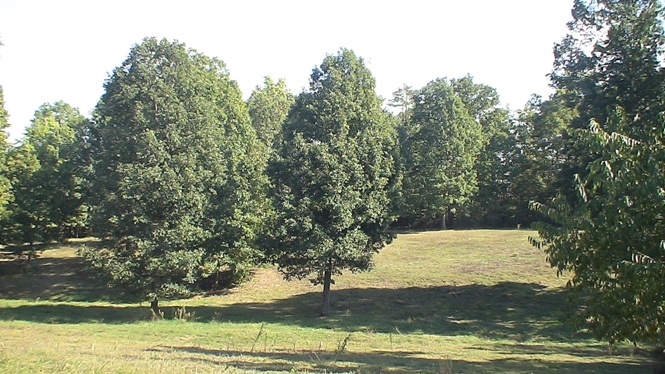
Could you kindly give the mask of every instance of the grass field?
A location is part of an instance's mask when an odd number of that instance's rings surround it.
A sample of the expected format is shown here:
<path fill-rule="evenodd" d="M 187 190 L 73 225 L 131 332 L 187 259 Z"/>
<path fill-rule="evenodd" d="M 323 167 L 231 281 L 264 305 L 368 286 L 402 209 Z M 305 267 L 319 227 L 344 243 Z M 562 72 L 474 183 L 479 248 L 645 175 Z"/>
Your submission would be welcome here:
<path fill-rule="evenodd" d="M 545 262 L 543 253 L 530 247 L 526 238 L 534 232 L 475 230 L 400 234 L 395 242 L 375 257 L 375 269 L 369 273 L 345 274 L 337 279 L 332 292 L 332 316 L 318 317 L 322 291 L 308 282 L 285 282 L 273 268 L 258 269 L 251 281 L 225 294 L 160 303 L 165 319 L 151 321 L 148 303 L 120 303 L 113 294 L 84 270 L 75 252 L 83 242 L 48 248 L 32 263 L 26 273 L 0 276 L 0 372 L 123 373 L 271 373 L 276 372 L 323 373 L 644 373 L 652 371 L 644 350 L 622 345 L 613 350 L 561 322 L 566 301 L 565 282 Z"/>

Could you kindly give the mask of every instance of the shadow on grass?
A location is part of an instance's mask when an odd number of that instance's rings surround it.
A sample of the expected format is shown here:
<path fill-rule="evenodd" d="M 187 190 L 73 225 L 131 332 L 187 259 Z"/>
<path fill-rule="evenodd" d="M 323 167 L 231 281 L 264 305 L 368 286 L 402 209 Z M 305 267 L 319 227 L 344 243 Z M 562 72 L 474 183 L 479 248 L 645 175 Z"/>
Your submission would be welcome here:
<path fill-rule="evenodd" d="M 216 307 L 186 307 L 187 311 L 193 313 L 198 322 L 216 321 L 239 323 L 275 323 L 305 327 L 332 329 L 351 332 L 362 331 L 397 334 L 404 333 L 417 333 L 441 335 L 472 335 L 498 339 L 505 338 L 520 342 L 542 337 L 551 341 L 568 340 L 574 332 L 560 321 L 561 307 L 566 301 L 566 291 L 548 289 L 536 284 L 507 282 L 489 286 L 483 285 L 448 286 L 422 288 L 417 287 L 394 289 L 372 288 L 332 290 L 333 315 L 325 318 L 317 318 L 321 294 L 317 292 L 306 293 L 270 302 L 252 303 L 239 303 Z M 80 323 L 84 322 L 131 323 L 149 316 L 148 307 L 81 306 L 64 304 L 36 304 L 0 309 L 0 319 L 56 323 Z M 166 318 L 173 316 L 173 307 L 162 307 Z"/>
<path fill-rule="evenodd" d="M 97 276 L 86 269 L 83 258 L 78 257 L 36 257 L 26 264 L 20 273 L 3 276 L 0 285 L 0 299 L 26 300 L 77 301 L 85 302 L 98 301 L 119 302 L 136 300 L 119 293 L 113 293 Z"/>
<path fill-rule="evenodd" d="M 428 358 L 422 357 L 421 352 L 415 352 L 394 350 L 388 351 L 374 351 L 370 353 L 342 352 L 337 355 L 333 352 L 317 351 L 268 351 L 268 352 L 240 350 L 207 349 L 191 346 L 156 346 L 147 350 L 164 354 L 172 353 L 189 355 L 185 359 L 197 362 L 204 362 L 215 365 L 219 365 L 257 372 L 291 372 L 294 368 L 311 367 L 317 372 L 348 372 L 383 373 L 389 368 L 389 373 L 485 373 L 508 372 L 541 373 L 548 372 L 555 373 L 642 373 L 645 369 L 644 362 L 639 360 L 629 360 L 620 364 L 604 362 L 563 362 L 521 359 L 501 359 L 478 362 L 462 360 Z"/>

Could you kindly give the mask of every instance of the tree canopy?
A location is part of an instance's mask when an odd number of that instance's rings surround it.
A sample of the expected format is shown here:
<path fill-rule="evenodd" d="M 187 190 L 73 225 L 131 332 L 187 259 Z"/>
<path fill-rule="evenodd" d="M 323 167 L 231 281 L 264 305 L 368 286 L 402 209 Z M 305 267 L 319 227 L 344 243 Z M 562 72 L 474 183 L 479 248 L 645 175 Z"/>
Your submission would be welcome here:
<path fill-rule="evenodd" d="M 57 102 L 53 104 L 44 104 L 36 111 L 33 120 L 20 144 L 11 148 L 8 154 L 8 161 L 13 198 L 8 206 L 9 214 L 3 224 L 3 242 L 17 244 L 43 242 L 56 240 L 78 232 L 87 225 L 87 213 L 85 208 L 81 189 L 82 179 L 76 164 L 79 144 L 77 137 L 88 123 L 78 110 L 63 102 Z"/>
<path fill-rule="evenodd" d="M 310 76 L 310 90 L 301 93 L 282 128 L 281 138 L 270 166 L 270 174 L 273 185 L 273 201 L 277 214 L 276 243 L 270 255 L 286 278 L 304 278 L 312 274 L 314 284 L 323 284 L 322 316 L 330 313 L 330 286 L 334 281 L 333 276 L 345 270 L 362 271 L 370 269 L 372 256 L 392 239 L 386 230 L 393 219 L 391 215 L 391 194 L 395 192 L 398 181 L 393 154 L 396 136 L 388 114 L 381 109 L 381 101 L 375 92 L 375 80 L 361 58 L 349 50 L 343 49 L 336 55 L 328 55 Z"/>
<path fill-rule="evenodd" d="M 475 168 L 477 158 L 483 144 L 483 135 L 481 126 L 470 114 L 463 102 L 446 79 L 436 79 L 415 93 L 410 122 L 411 129 L 405 132 L 406 137 L 402 139 L 402 160 L 404 167 L 403 199 L 400 209 L 401 215 L 409 215 L 417 219 L 440 219 L 445 229 L 447 215 L 450 210 L 468 201 L 477 192 L 477 176 Z"/>
<path fill-rule="evenodd" d="M 105 91 L 96 109 L 96 120 L 90 130 L 94 168 L 93 185 L 97 199 L 93 219 L 93 228 L 98 235 L 109 240 L 105 251 L 88 253 L 95 264 L 105 270 L 116 283 L 141 292 L 165 295 L 182 295 L 201 288 L 216 288 L 246 276 L 256 257 L 255 237 L 262 223 L 262 211 L 265 205 L 265 154 L 251 125 L 246 106 L 235 81 L 231 80 L 223 62 L 203 55 L 177 42 L 148 38 L 133 48 L 124 63 L 115 70 L 105 85 Z"/>
<path fill-rule="evenodd" d="M 250 96 L 247 102 L 249 113 L 253 126 L 256 131 L 259 138 L 267 147 L 271 148 L 276 141 L 283 122 L 286 118 L 290 109 L 294 102 L 294 97 L 287 88 L 284 80 L 280 79 L 275 83 L 270 77 L 266 77 L 264 81 L 264 85 L 255 89 Z"/>
<path fill-rule="evenodd" d="M 581 324 L 591 329 L 597 337 L 611 342 L 651 340 L 665 346 L 663 265 L 665 261 L 664 221 L 665 201 L 663 190 L 665 183 L 665 127 L 662 116 L 665 81 L 662 68 L 663 12 L 659 2 L 648 0 L 614 1 L 588 1 L 576 0 L 573 10 L 574 19 L 570 24 L 571 34 L 555 48 L 556 60 L 553 82 L 559 88 L 558 97 L 572 109 L 575 116 L 570 122 L 571 141 L 567 144 L 566 161 L 576 173 L 570 184 L 551 204 L 534 203 L 534 208 L 548 217 L 552 222 L 539 224 L 539 239 L 533 239 L 534 244 L 545 249 L 550 263 L 560 271 L 572 273 L 571 286 L 579 297 L 578 317 Z"/>
<path fill-rule="evenodd" d="M 0 221 L 4 218 L 7 213 L 6 205 L 12 200 L 12 195 L 10 189 L 10 181 L 7 175 L 8 171 L 7 164 L 7 154 L 9 147 L 6 130 L 10 125 L 8 120 L 9 114 L 5 108 L 3 87 L 0 85 L 0 164 Z"/>

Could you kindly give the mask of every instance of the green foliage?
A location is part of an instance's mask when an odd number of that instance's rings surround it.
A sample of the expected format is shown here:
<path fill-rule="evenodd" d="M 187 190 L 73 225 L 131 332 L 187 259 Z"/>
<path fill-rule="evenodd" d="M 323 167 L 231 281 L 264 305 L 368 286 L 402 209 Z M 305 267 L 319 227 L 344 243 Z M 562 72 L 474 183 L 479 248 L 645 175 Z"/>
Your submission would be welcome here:
<path fill-rule="evenodd" d="M 494 227 L 506 225 L 513 226 L 516 220 L 514 216 L 515 212 L 509 201 L 510 189 L 513 185 L 512 177 L 516 174 L 511 169 L 513 162 L 510 152 L 514 150 L 515 132 L 515 122 L 511 120 L 508 110 L 501 108 L 498 92 L 492 87 L 474 82 L 470 75 L 459 79 L 453 79 L 451 83 L 456 95 L 461 99 L 469 114 L 480 126 L 482 131 L 482 147 L 479 153 L 474 166 L 477 179 L 477 191 L 472 197 L 462 213 L 457 217 L 461 222 L 466 218 L 471 225 L 488 226 Z"/>
<path fill-rule="evenodd" d="M 483 144 L 483 135 L 481 125 L 471 117 L 464 103 L 445 79 L 437 79 L 416 92 L 409 129 L 402 132 L 405 136 L 402 140 L 402 159 L 404 170 L 403 194 L 400 209 L 401 217 L 410 217 L 415 220 L 441 218 L 444 227 L 446 217 L 449 211 L 466 203 L 477 192 L 477 177 L 475 167 L 477 158 Z"/>
<path fill-rule="evenodd" d="M 575 0 L 572 11 L 573 19 L 569 24 L 570 33 L 555 48 L 555 69 L 551 75 L 553 84 L 570 106 L 578 109 L 579 116 L 572 124 L 577 128 L 585 128 L 591 119 L 596 119 L 608 132 L 619 131 L 637 139 L 650 136 L 650 122 L 658 119 L 665 103 L 662 84 L 663 74 L 661 67 L 663 44 L 665 40 L 662 23 L 662 8 L 658 0 Z M 615 107 L 622 107 L 628 118 L 634 119 L 627 123 L 616 123 L 607 120 Z M 625 128 L 612 128 L 613 125 L 629 127 Z"/>
<path fill-rule="evenodd" d="M 282 124 L 286 118 L 290 109 L 294 102 L 295 98 L 288 90 L 286 86 L 285 81 L 281 79 L 275 84 L 270 77 L 266 77 L 264 83 L 264 87 L 257 87 L 252 93 L 247 102 L 250 117 L 254 128 L 260 140 L 271 149 L 276 141 Z"/>
<path fill-rule="evenodd" d="M 664 282 L 665 243 L 663 239 L 665 202 L 665 163 L 664 128 L 662 115 L 665 81 L 661 65 L 663 40 L 662 11 L 659 2 L 650 0 L 612 1 L 578 1 L 574 4 L 570 35 L 555 48 L 556 62 L 552 80 L 559 90 L 556 97 L 572 109 L 571 129 L 563 133 L 571 137 L 562 150 L 568 170 L 564 170 L 564 176 L 574 174 L 570 184 L 561 188 L 558 197 L 550 204 L 533 203 L 533 208 L 547 216 L 553 223 L 539 225 L 540 239 L 533 239 L 534 244 L 545 249 L 550 263 L 562 273 L 572 273 L 571 287 L 577 291 L 580 308 L 577 314 L 582 325 L 589 327 L 598 338 L 614 342 L 624 340 L 638 341 L 649 340 L 665 346 Z M 587 130 L 579 129 L 585 121 L 591 125 Z"/>
<path fill-rule="evenodd" d="M 575 0 L 572 13 L 573 19 L 569 24 L 570 33 L 554 48 L 555 68 L 551 75 L 552 83 L 557 90 L 556 98 L 577 114 L 569 124 L 569 133 L 587 127 L 591 120 L 595 120 L 608 132 L 618 132 L 639 140 L 648 141 L 651 136 L 652 124 L 660 120 L 661 113 L 665 110 L 665 96 L 664 71 L 661 67 L 663 45 L 665 38 L 662 22 L 662 8 L 658 0 L 633 0 L 621 1 L 599 0 Z M 562 193 L 572 202 L 575 197 L 575 187 L 572 183 L 575 174 L 584 175 L 586 166 L 595 156 L 586 151 L 583 145 L 576 144 L 574 134 L 564 150 L 566 160 L 557 179 L 564 181 Z M 609 116 L 618 107 L 622 108 L 630 122 L 609 121 Z"/>
<path fill-rule="evenodd" d="M 568 140 L 563 136 L 567 131 L 567 127 L 574 116 L 574 111 L 564 106 L 555 99 L 544 101 L 538 97 L 533 97 L 523 110 L 518 113 L 517 117 L 504 122 L 491 136 L 485 151 L 479 159 L 479 193 L 475 199 L 472 214 L 480 215 L 491 225 L 505 225 L 511 227 L 518 225 L 525 227 L 542 218 L 540 214 L 529 209 L 529 201 L 549 202 L 553 199 L 559 186 L 560 169 L 566 162 L 563 152 Z"/>
<path fill-rule="evenodd" d="M 385 230 L 394 218 L 390 214 L 391 197 L 397 186 L 393 153 L 396 136 L 387 113 L 380 108 L 381 102 L 375 92 L 375 81 L 361 59 L 349 50 L 343 49 L 336 55 L 327 56 L 319 68 L 314 69 L 310 79 L 310 90 L 299 95 L 293 108 L 282 129 L 282 137 L 277 153 L 271 162 L 270 172 L 273 182 L 274 205 L 277 212 L 276 244 L 270 254 L 286 278 L 304 278 L 314 273 L 313 283 L 324 285 L 324 302 L 322 314 L 328 314 L 327 296 L 333 276 L 345 269 L 361 271 L 370 269 L 372 255 L 380 250 L 392 238 Z"/>
<path fill-rule="evenodd" d="M 96 122 L 89 131 L 91 138 L 91 156 L 94 168 L 93 189 L 98 197 L 93 220 L 95 232 L 109 240 L 106 249 L 89 255 L 93 263 L 110 275 L 115 283 L 138 292 L 175 296 L 203 288 L 217 288 L 247 276 L 256 257 L 255 238 L 263 220 L 262 213 L 266 204 L 264 168 L 265 154 L 251 126 L 246 106 L 236 83 L 232 81 L 222 61 L 205 56 L 178 43 L 150 38 L 133 47 L 126 61 L 115 70 L 105 85 L 105 92 L 97 106 Z"/>
<path fill-rule="evenodd" d="M 589 327 L 597 337 L 612 342 L 627 340 L 636 341 L 649 340 L 665 344 L 665 310 L 663 306 L 665 283 L 662 276 L 665 271 L 665 221 L 662 216 L 665 209 L 665 148 L 662 135 L 656 144 L 647 144 L 617 133 L 607 134 L 595 121 L 589 130 L 580 134 L 581 140 L 590 151 L 600 156 L 587 167 L 588 175 L 576 181 L 578 204 L 570 205 L 562 197 L 550 206 L 535 203 L 535 208 L 552 220 L 555 224 L 539 224 L 540 239 L 534 239 L 535 244 L 546 249 L 548 261 L 562 273 L 572 272 L 573 277 L 569 285 L 579 292 L 581 307 L 578 312 L 581 323 Z M 626 120 L 621 113 L 611 120 Z"/>
<path fill-rule="evenodd" d="M 36 112 L 31 125 L 27 129 L 22 143 L 10 150 L 8 158 L 8 174 L 11 179 L 13 199 L 8 206 L 9 214 L 4 223 L 3 242 L 19 244 L 51 241 L 75 234 L 87 225 L 87 215 L 81 188 L 82 179 L 76 164 L 79 144 L 77 136 L 88 122 L 76 109 L 63 102 L 52 104 L 44 104 Z"/>
<path fill-rule="evenodd" d="M 10 125 L 8 121 L 9 115 L 5 108 L 3 90 L 1 85 L 0 88 L 0 221 L 6 216 L 7 212 L 6 206 L 12 199 L 12 194 L 10 188 L 10 181 L 7 175 L 8 170 L 7 167 L 7 153 L 9 149 L 8 136 L 6 130 Z"/>
<path fill-rule="evenodd" d="M 387 104 L 390 106 L 398 109 L 397 117 L 401 128 L 405 127 L 404 128 L 408 127 L 409 123 L 414 100 L 415 90 L 411 87 L 407 85 L 404 85 L 394 92 L 393 93 L 393 99 Z"/>

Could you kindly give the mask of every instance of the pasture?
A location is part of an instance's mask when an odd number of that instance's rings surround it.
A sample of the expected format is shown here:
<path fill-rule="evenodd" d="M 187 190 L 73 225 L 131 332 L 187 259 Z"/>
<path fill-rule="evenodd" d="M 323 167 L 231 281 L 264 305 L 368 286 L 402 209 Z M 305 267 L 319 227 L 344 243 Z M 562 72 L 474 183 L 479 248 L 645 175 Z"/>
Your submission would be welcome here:
<path fill-rule="evenodd" d="M 609 347 L 563 322 L 567 315 L 565 283 L 545 261 L 545 255 L 528 244 L 529 231 L 489 230 L 401 233 L 393 243 L 376 256 L 372 272 L 340 275 L 332 288 L 332 316 L 318 317 L 322 290 L 306 281 L 285 282 L 273 267 L 259 268 L 249 282 L 225 293 L 159 303 L 165 319 L 152 320 L 148 301 L 129 302 L 87 273 L 76 251 L 86 240 L 46 248 L 22 273 L 0 275 L 0 371 L 10 373 L 56 372 L 67 373 L 285 373 L 643 373 L 651 371 L 647 348 L 628 346 Z"/>

